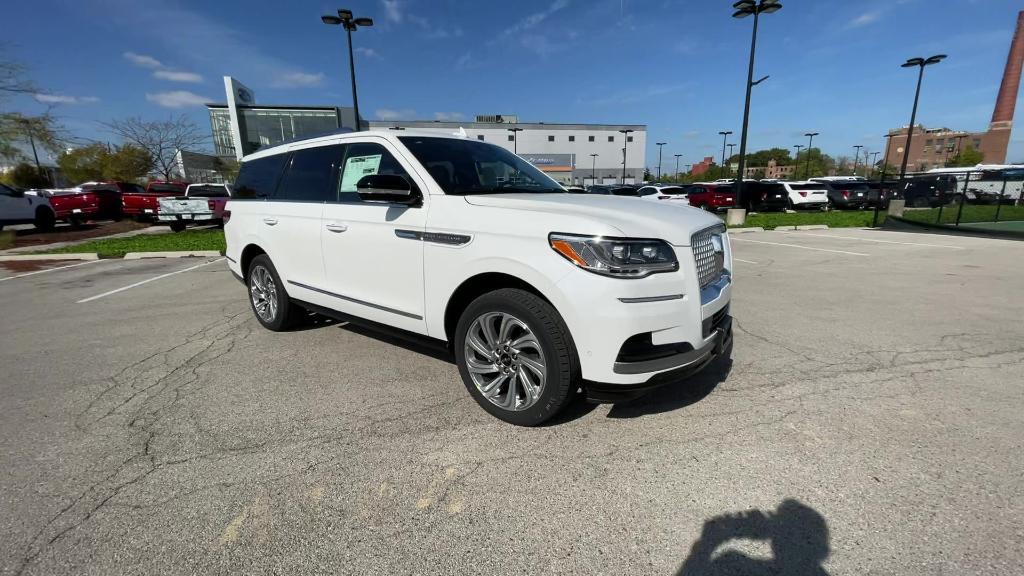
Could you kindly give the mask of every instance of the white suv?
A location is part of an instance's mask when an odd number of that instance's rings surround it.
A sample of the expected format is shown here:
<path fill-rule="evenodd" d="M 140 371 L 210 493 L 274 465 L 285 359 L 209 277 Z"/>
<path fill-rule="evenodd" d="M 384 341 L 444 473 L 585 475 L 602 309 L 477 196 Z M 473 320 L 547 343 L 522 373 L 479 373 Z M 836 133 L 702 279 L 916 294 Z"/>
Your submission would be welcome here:
<path fill-rule="evenodd" d="M 787 191 L 789 200 L 789 208 L 794 209 L 825 209 L 828 203 L 828 186 L 818 182 L 806 181 L 797 181 L 793 182 L 786 181 L 780 182 Z"/>
<path fill-rule="evenodd" d="M 611 196 L 570 194 L 528 162 L 498 146 L 470 139 L 381 131 L 331 135 L 260 150 L 244 159 L 225 215 L 228 265 L 247 286 L 256 319 L 269 330 L 285 330 L 306 310 L 444 343 L 452 350 L 468 392 L 490 413 L 513 424 L 536 425 L 559 413 L 580 389 L 599 402 L 625 399 L 692 373 L 731 349 L 731 247 L 720 219 L 694 208 Z"/>

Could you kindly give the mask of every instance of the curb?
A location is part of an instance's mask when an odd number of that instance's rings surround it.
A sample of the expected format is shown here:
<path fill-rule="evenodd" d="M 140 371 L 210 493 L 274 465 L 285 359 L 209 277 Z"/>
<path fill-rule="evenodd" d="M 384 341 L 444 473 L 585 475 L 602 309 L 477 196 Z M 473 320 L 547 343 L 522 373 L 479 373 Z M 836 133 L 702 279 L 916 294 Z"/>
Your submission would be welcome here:
<path fill-rule="evenodd" d="M 90 261 L 99 259 L 97 253 L 78 253 L 74 254 L 29 254 L 7 255 L 0 255 L 0 261 Z"/>
<path fill-rule="evenodd" d="M 828 230 L 830 226 L 824 225 L 799 225 L 794 227 L 797 230 Z"/>
<path fill-rule="evenodd" d="M 123 258 L 125 260 L 132 260 L 154 258 L 175 258 L 198 257 L 219 257 L 223 255 L 218 251 L 170 251 L 166 252 L 136 252 L 126 253 Z"/>
<path fill-rule="evenodd" d="M 736 228 L 728 229 L 729 234 L 735 234 L 757 232 L 763 232 L 765 231 L 763 227 L 746 227 L 742 228 Z"/>
<path fill-rule="evenodd" d="M 777 231 L 795 231 L 799 228 L 796 226 L 791 225 L 788 225 L 784 226 L 777 226 L 772 230 Z"/>

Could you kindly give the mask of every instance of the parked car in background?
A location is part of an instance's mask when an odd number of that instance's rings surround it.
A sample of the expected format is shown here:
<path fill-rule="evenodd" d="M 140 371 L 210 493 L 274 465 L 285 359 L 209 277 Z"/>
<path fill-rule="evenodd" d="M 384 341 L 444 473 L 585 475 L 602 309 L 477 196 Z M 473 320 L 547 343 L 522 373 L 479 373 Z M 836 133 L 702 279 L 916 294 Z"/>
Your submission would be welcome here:
<path fill-rule="evenodd" d="M 783 211 L 789 206 L 789 192 L 781 183 L 773 182 L 747 181 L 745 179 L 737 202 L 738 206 L 747 210 L 756 212 Z"/>
<path fill-rule="evenodd" d="M 654 185 L 648 185 L 638 188 L 637 193 L 642 199 L 653 200 L 688 202 L 687 195 L 687 188 L 675 185 L 664 185 L 656 184 Z"/>
<path fill-rule="evenodd" d="M 874 207 L 887 208 L 890 200 L 897 196 L 899 181 L 868 181 L 869 193 L 867 207 Z"/>
<path fill-rule="evenodd" d="M 733 263 L 728 233 L 719 218 L 669 202 L 655 203 L 612 197 L 582 197 L 570 194 L 533 165 L 500 146 L 476 140 L 425 134 L 363 131 L 304 140 L 257 151 L 243 159 L 229 206 L 232 216 L 225 226 L 227 267 L 246 285 L 239 295 L 249 301 L 256 320 L 268 330 L 283 331 L 302 317 L 303 309 L 431 340 L 452 350 L 466 390 L 485 411 L 507 422 L 533 427 L 553 417 L 572 402 L 581 388 L 592 400 L 615 401 L 634 397 L 658 386 L 678 382 L 731 351 L 733 329 L 729 310 Z M 499 177 L 485 180 L 484 168 Z M 392 391 L 401 396 L 414 389 Z"/>
<path fill-rule="evenodd" d="M 639 189 L 633 186 L 611 185 L 593 185 L 586 190 L 590 194 L 625 196 L 631 196 L 635 197 L 639 196 L 638 190 Z"/>
<path fill-rule="evenodd" d="M 793 182 L 779 182 L 786 190 L 788 194 L 789 208 L 794 210 L 803 209 L 807 209 L 820 210 L 826 208 L 828 203 L 828 186 L 817 182 L 803 181 L 797 181 Z"/>
<path fill-rule="evenodd" d="M 99 195 L 91 192 L 84 192 L 80 187 L 61 189 L 40 189 L 28 190 L 25 194 L 46 198 L 54 212 L 54 216 L 57 221 L 64 221 L 76 227 L 90 221 L 99 220 L 100 208 Z"/>
<path fill-rule="evenodd" d="M 687 187 L 688 203 L 693 206 L 710 211 L 716 211 L 725 210 L 736 206 L 736 196 L 734 187 L 730 184 L 702 183 L 697 183 Z"/>
<path fill-rule="evenodd" d="M 188 185 L 184 195 L 172 197 L 168 196 L 159 198 L 159 209 L 157 217 L 159 223 L 168 224 L 172 231 L 179 232 L 184 230 L 188 223 L 208 224 L 212 223 L 223 224 L 225 206 L 231 195 L 231 189 L 229 185 L 218 183 L 199 183 Z"/>
<path fill-rule="evenodd" d="M 564 186 L 566 192 L 573 194 L 586 194 L 587 190 L 582 187 L 576 186 Z"/>
<path fill-rule="evenodd" d="M 89 182 L 78 185 L 83 191 L 91 191 L 99 194 L 100 208 L 100 219 L 120 220 L 124 214 L 123 209 L 124 203 L 123 198 L 124 194 L 139 193 L 144 193 L 145 189 L 137 183 L 120 181 L 103 181 L 99 182 Z"/>
<path fill-rule="evenodd" d="M 136 190 L 123 194 L 123 215 L 140 220 L 155 220 L 159 211 L 159 198 L 164 197 L 183 196 L 189 183 L 182 181 L 150 181 L 142 192 Z"/>
<path fill-rule="evenodd" d="M 828 206 L 832 209 L 862 209 L 867 206 L 870 189 L 867 183 L 862 179 L 844 178 L 812 178 L 811 181 L 828 185 Z"/>
<path fill-rule="evenodd" d="M 38 229 L 46 231 L 53 229 L 56 220 L 56 216 L 48 200 L 45 196 L 29 194 L 4 184 L 0 183 L 0 231 L 5 225 L 25 224 L 32 223 Z"/>

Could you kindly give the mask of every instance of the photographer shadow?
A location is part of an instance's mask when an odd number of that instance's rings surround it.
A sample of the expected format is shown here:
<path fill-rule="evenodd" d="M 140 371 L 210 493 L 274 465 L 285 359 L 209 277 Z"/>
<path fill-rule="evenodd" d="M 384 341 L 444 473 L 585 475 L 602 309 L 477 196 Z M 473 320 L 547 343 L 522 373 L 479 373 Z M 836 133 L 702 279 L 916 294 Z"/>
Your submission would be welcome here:
<path fill-rule="evenodd" d="M 830 552 L 828 527 L 824 517 L 815 510 L 795 500 L 787 499 L 781 503 L 775 511 L 764 512 L 756 510 L 718 516 L 705 522 L 700 539 L 693 544 L 689 556 L 677 572 L 677 576 L 764 575 L 809 576 L 829 576 L 822 564 Z M 733 549 L 726 549 L 717 554 L 720 548 L 735 540 L 764 541 L 769 542 L 773 555 L 771 559 L 753 558 Z"/>

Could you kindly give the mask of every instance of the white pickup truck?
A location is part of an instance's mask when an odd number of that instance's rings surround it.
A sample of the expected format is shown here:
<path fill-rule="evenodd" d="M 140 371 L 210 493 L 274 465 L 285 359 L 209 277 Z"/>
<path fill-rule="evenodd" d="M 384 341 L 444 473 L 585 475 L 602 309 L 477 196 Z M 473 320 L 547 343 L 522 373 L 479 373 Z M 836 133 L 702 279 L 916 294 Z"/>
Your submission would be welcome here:
<path fill-rule="evenodd" d="M 169 225 L 171 229 L 176 232 L 184 231 L 188 223 L 222 223 L 224 208 L 231 195 L 231 186 L 226 184 L 214 183 L 189 184 L 183 197 L 163 197 L 159 199 L 158 221 Z"/>

